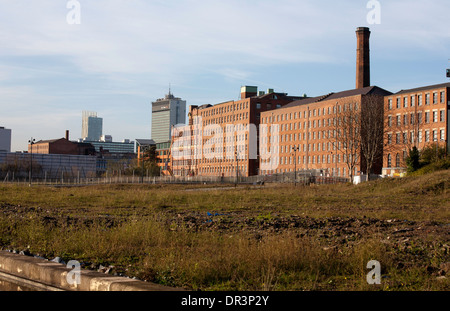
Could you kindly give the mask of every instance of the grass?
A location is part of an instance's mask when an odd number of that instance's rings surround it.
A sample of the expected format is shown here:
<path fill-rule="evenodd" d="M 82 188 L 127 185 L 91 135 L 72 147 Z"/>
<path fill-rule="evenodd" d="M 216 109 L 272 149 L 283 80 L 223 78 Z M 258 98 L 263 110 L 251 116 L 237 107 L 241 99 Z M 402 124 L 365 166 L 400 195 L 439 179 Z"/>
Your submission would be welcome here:
<path fill-rule="evenodd" d="M 409 242 L 393 241 L 375 229 L 369 234 L 352 235 L 344 241 L 323 237 L 323 229 L 308 228 L 307 232 L 294 228 L 273 232 L 263 229 L 281 217 L 297 216 L 323 221 L 326 230 L 331 217 L 405 221 L 449 225 L 449 190 L 450 170 L 420 176 L 373 181 L 355 186 L 346 184 L 305 187 L 294 187 L 290 185 L 276 185 L 263 188 L 244 187 L 230 190 L 186 191 L 182 186 L 136 185 L 107 185 L 68 188 L 32 187 L 12 185 L 0 185 L 0 246 L 4 248 L 28 249 L 33 253 L 46 257 L 60 256 L 67 260 L 74 259 L 91 264 L 113 265 L 115 272 L 166 285 L 206 290 L 449 290 L 448 281 L 438 281 L 430 269 L 437 269 L 441 263 L 449 262 L 448 235 L 437 232 L 408 237 Z M 383 285 L 368 285 L 366 281 L 367 261 L 375 259 L 382 263 Z M 218 229 L 217 224 L 226 224 L 229 212 L 239 219 L 253 220 L 259 225 L 252 230 L 239 230 L 240 223 L 234 224 L 239 229 L 224 228 Z M 207 211 L 219 213 L 213 223 L 217 227 L 203 227 L 203 221 L 192 227 L 181 215 L 205 215 Z M 337 230 L 331 236 L 341 233 Z"/>

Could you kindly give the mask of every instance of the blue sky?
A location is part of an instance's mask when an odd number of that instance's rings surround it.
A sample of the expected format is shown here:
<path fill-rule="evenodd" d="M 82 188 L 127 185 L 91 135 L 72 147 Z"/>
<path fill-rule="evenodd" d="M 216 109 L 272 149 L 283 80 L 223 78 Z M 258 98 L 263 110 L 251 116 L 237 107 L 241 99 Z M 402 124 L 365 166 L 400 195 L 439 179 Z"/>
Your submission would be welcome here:
<path fill-rule="evenodd" d="M 103 120 L 103 132 L 113 136 L 114 141 L 151 137 L 151 102 L 165 96 L 171 83 L 172 92 L 193 105 L 212 104 L 238 98 L 241 85 L 257 85 L 261 91 L 269 88 L 295 95 L 316 96 L 331 92 L 351 89 L 355 87 L 356 27 L 371 27 L 371 83 L 392 91 L 445 82 L 445 69 L 450 67 L 450 22 L 448 15 L 450 4 L 448 0 L 421 1 L 381 0 L 381 24 L 368 24 L 368 0 L 320 1 L 280 0 L 229 0 L 225 1 L 165 0 L 80 0 L 80 24 L 69 25 L 66 18 L 70 10 L 66 6 L 69 0 L 0 0 L 0 125 L 13 130 L 12 151 L 25 150 L 29 138 L 48 139 L 63 137 L 68 129 L 73 140 L 81 137 L 81 115 L 83 110 L 96 111 Z"/>

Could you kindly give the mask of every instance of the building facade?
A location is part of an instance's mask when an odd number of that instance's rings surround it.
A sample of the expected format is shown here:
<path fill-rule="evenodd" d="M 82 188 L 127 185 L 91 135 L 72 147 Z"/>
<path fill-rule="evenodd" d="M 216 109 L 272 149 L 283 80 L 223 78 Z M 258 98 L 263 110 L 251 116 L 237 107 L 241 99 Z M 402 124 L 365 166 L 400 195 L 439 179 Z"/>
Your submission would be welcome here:
<path fill-rule="evenodd" d="M 409 155 L 409 151 L 414 146 L 420 150 L 428 146 L 436 146 L 449 148 L 449 139 L 448 135 L 449 129 L 449 107 L 450 103 L 449 94 L 450 83 L 434 85 L 400 91 L 390 96 L 385 96 L 385 121 L 386 131 L 384 140 L 385 150 L 383 161 L 383 175 L 392 176 L 397 176 L 407 171 L 406 159 Z"/>
<path fill-rule="evenodd" d="M 345 111 L 354 110 L 354 115 L 364 121 L 364 107 L 372 104 L 375 99 L 382 103 L 385 95 L 391 93 L 375 86 L 329 94 L 322 96 L 293 102 L 280 109 L 262 113 L 262 124 L 266 126 L 264 133 L 260 134 L 260 143 L 263 148 L 260 152 L 260 160 L 261 174 L 275 174 L 306 170 L 321 170 L 324 176 L 344 177 L 355 176 L 358 172 L 363 171 L 365 167 L 361 150 L 356 148 L 352 152 L 344 146 L 345 140 L 334 139 L 335 131 L 346 130 L 338 126 L 340 116 L 345 116 Z M 373 173 L 381 173 L 381 155 L 373 168 Z M 355 170 L 350 174 L 351 166 L 348 165 L 347 157 L 355 159 L 356 165 L 351 169 Z M 275 125 L 278 130 L 272 130 Z M 275 156 L 277 161 L 272 162 Z"/>
<path fill-rule="evenodd" d="M 30 164 L 32 161 L 33 175 L 33 180 L 38 178 L 43 180 L 56 179 L 61 180 L 81 178 L 89 178 L 96 177 L 96 168 L 97 162 L 95 156 L 59 154 L 43 154 L 17 153 L 0 153 L 0 177 L 4 180 L 13 181 L 21 179 L 28 178 L 31 165 Z"/>
<path fill-rule="evenodd" d="M 3 127 L 0 127 L 0 152 L 10 152 L 11 150 L 11 135 L 12 131 Z"/>
<path fill-rule="evenodd" d="M 103 119 L 98 117 L 96 112 L 84 111 L 83 110 L 82 119 L 82 139 L 86 141 L 100 141 L 101 137 L 102 137 Z"/>
<path fill-rule="evenodd" d="M 158 99 L 152 103 L 152 124 L 151 137 L 156 143 L 169 142 L 171 139 L 171 131 L 172 127 L 178 124 L 185 124 L 186 120 L 186 101 L 179 98 L 175 96 L 169 92 L 165 97 L 166 98 Z"/>
<path fill-rule="evenodd" d="M 162 143 L 157 143 L 156 146 L 156 152 L 157 164 L 160 170 L 160 175 L 163 176 L 173 176 L 172 166 L 171 151 L 171 143 L 169 142 L 164 142 Z"/>
<path fill-rule="evenodd" d="M 189 112 L 189 123 L 180 134 L 186 138 L 186 128 L 188 129 L 189 143 L 183 144 L 180 151 L 180 144 L 174 142 L 179 141 L 180 137 L 174 137 L 172 144 L 172 169 L 175 176 L 194 176 L 198 175 L 205 176 L 251 176 L 259 174 L 259 164 L 257 156 L 259 127 L 262 112 L 282 107 L 295 100 L 301 99 L 301 97 L 289 96 L 284 93 L 275 92 L 270 88 L 267 93 L 258 91 L 256 86 L 242 86 L 241 91 L 241 99 L 236 101 L 230 101 L 214 105 L 191 106 Z M 177 156 L 173 153 L 183 154 L 188 156 Z"/>
<path fill-rule="evenodd" d="M 34 145 L 28 144 L 28 153 L 39 154 L 49 154 L 72 155 L 95 155 L 95 149 L 92 144 L 86 143 L 82 143 L 72 142 L 65 138 L 59 138 L 61 139 L 45 140 L 41 140 L 33 144 Z"/>

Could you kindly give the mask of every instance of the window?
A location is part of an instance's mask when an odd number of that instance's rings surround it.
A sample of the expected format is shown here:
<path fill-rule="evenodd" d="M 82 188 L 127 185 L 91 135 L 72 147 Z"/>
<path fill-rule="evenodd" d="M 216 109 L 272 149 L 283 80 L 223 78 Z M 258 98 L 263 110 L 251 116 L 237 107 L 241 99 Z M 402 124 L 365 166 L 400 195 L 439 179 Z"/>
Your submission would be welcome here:
<path fill-rule="evenodd" d="M 430 140 L 430 134 L 429 130 L 426 130 L 425 133 L 425 142 L 429 142 Z"/>
<path fill-rule="evenodd" d="M 437 130 L 433 130 L 433 134 L 432 132 L 433 136 L 433 141 L 437 142 L 438 140 L 438 134 Z"/>
<path fill-rule="evenodd" d="M 388 99 L 388 109 L 391 110 L 392 108 L 392 99 Z"/>
<path fill-rule="evenodd" d="M 266 109 L 268 110 L 272 109 L 272 107 L 271 103 L 269 103 L 266 105 Z"/>
<path fill-rule="evenodd" d="M 418 106 L 422 106 L 422 95 L 418 95 Z"/>
<path fill-rule="evenodd" d="M 396 101 L 396 108 L 399 109 L 400 108 L 400 104 L 401 98 L 397 98 Z"/>
<path fill-rule="evenodd" d="M 413 96 L 415 95 L 411 96 L 410 100 L 411 98 L 411 107 L 414 107 L 415 105 L 415 96 Z"/>
<path fill-rule="evenodd" d="M 403 107 L 406 108 L 408 107 L 408 97 L 405 96 L 403 100 Z"/>
<path fill-rule="evenodd" d="M 422 112 L 418 112 L 418 124 L 421 124 L 422 122 Z"/>
<path fill-rule="evenodd" d="M 440 92 L 440 102 L 443 103 L 445 102 L 445 92 L 441 91 L 443 92 Z"/>
<path fill-rule="evenodd" d="M 429 105 L 430 103 L 430 95 L 428 92 L 425 96 L 425 105 Z"/>
<path fill-rule="evenodd" d="M 440 130 L 440 139 L 444 141 L 445 141 L 445 130 Z"/>
<path fill-rule="evenodd" d="M 386 143 L 391 144 L 392 142 L 392 134 L 388 134 L 388 140 L 387 138 L 388 142 Z"/>
<path fill-rule="evenodd" d="M 425 112 L 425 123 L 430 123 L 430 112 Z"/>
<path fill-rule="evenodd" d="M 403 123 L 404 125 L 408 125 L 408 116 L 406 113 L 403 117 Z"/>
<path fill-rule="evenodd" d="M 438 102 L 438 94 L 439 93 L 435 92 L 433 94 L 433 104 L 437 104 Z"/>
<path fill-rule="evenodd" d="M 438 112 L 437 111 L 433 111 L 433 122 L 436 122 L 434 123 L 438 122 Z"/>
<path fill-rule="evenodd" d="M 396 157 L 396 167 L 400 167 L 400 156 L 397 152 Z"/>
<path fill-rule="evenodd" d="M 399 115 L 397 115 L 397 126 L 400 126 L 401 124 L 401 116 Z"/>
<path fill-rule="evenodd" d="M 445 112 L 446 111 L 442 110 L 440 112 L 440 117 L 439 121 L 442 122 L 446 121 L 445 120 Z"/>
<path fill-rule="evenodd" d="M 419 143 L 422 143 L 422 131 L 419 131 L 418 134 L 418 139 Z"/>
<path fill-rule="evenodd" d="M 391 154 L 388 154 L 387 157 L 387 167 L 390 168 L 391 166 L 391 160 L 392 162 Z"/>
<path fill-rule="evenodd" d="M 400 144 L 400 133 L 397 133 L 396 136 L 396 144 Z"/>

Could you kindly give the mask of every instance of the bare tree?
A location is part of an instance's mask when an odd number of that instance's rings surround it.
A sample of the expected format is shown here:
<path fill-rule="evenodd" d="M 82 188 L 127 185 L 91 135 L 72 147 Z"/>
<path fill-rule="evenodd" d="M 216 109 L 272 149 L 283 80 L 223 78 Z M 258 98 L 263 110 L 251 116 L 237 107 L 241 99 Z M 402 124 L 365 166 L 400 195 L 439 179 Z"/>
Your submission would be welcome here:
<path fill-rule="evenodd" d="M 368 95 L 363 97 L 361 111 L 362 118 L 361 127 L 361 148 L 362 160 L 365 165 L 365 172 L 367 175 L 369 181 L 374 165 L 378 162 L 382 162 L 383 154 L 383 148 L 386 126 L 385 127 L 384 105 L 384 101 L 383 97 L 374 95 Z"/>
<path fill-rule="evenodd" d="M 354 172 L 360 160 L 361 140 L 361 111 L 358 103 L 350 100 L 336 104 L 333 108 L 333 114 L 332 123 L 329 130 L 327 132 L 327 138 L 333 145 L 334 149 L 343 155 L 344 162 L 346 163 L 349 173 L 350 180 L 353 180 Z"/>

